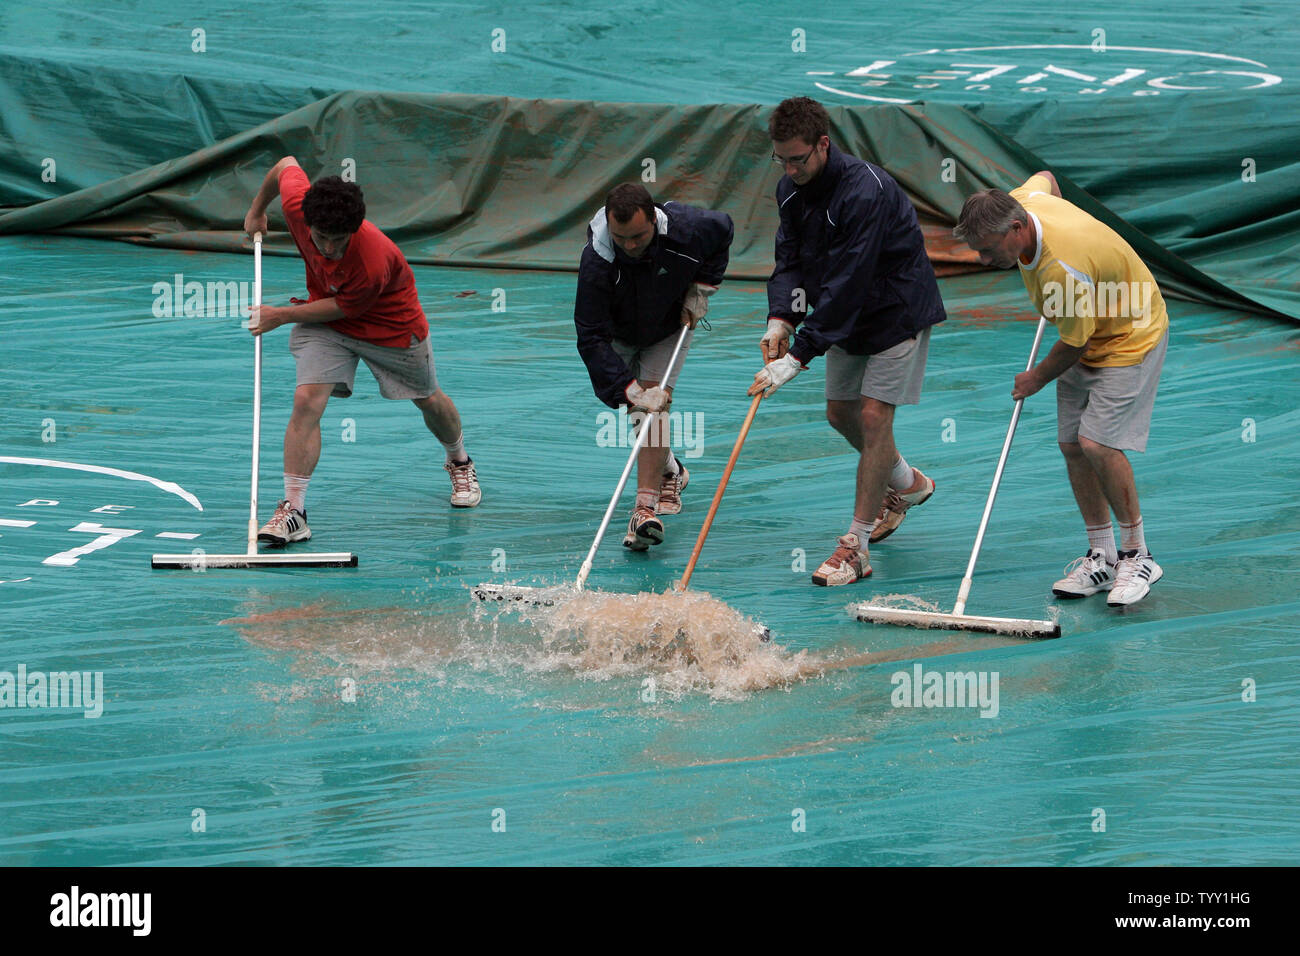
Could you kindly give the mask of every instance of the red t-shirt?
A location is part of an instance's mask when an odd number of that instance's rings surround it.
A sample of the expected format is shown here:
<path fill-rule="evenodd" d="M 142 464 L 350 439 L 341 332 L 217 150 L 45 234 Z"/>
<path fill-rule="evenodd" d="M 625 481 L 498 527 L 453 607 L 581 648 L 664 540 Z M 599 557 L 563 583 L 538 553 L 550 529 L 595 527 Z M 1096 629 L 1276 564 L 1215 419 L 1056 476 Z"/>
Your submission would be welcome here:
<path fill-rule="evenodd" d="M 413 337 L 421 342 L 429 334 L 428 324 L 419 302 L 412 271 L 398 247 L 367 219 L 352 236 L 342 260 L 332 261 L 321 255 L 312 240 L 301 210 L 302 199 L 312 184 L 301 167 L 291 166 L 280 172 L 279 185 L 285 219 L 305 264 L 309 301 L 333 297 L 346 317 L 326 323 L 336 331 L 361 340 L 388 347 L 409 347 Z"/>

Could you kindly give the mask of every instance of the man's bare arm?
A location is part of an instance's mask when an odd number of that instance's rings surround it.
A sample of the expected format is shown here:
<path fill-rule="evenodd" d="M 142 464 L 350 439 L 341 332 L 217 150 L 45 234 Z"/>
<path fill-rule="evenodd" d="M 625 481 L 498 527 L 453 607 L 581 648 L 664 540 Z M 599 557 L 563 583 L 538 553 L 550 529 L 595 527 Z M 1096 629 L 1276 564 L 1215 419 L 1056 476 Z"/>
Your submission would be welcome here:
<path fill-rule="evenodd" d="M 1050 184 L 1051 194 L 1059 198 L 1062 196 L 1058 183 L 1054 174 L 1046 170 L 1041 170 L 1033 175 L 1046 178 Z"/>
<path fill-rule="evenodd" d="M 1013 401 L 1033 395 L 1077 363 L 1086 351 L 1087 346 L 1071 346 L 1062 341 L 1058 340 L 1047 356 L 1032 369 L 1015 376 L 1012 394 Z"/>
<path fill-rule="evenodd" d="M 346 317 L 335 298 L 331 297 L 312 301 L 302 305 L 280 306 L 263 306 L 251 310 L 249 331 L 254 335 L 259 335 L 283 325 L 295 323 L 319 323 L 332 321 Z"/>
<path fill-rule="evenodd" d="M 293 156 L 286 156 L 277 162 L 267 174 L 252 203 L 244 221 L 245 232 L 251 237 L 258 231 L 266 235 L 268 223 L 266 212 L 270 205 L 279 195 L 279 175 L 285 168 L 300 166 Z"/>

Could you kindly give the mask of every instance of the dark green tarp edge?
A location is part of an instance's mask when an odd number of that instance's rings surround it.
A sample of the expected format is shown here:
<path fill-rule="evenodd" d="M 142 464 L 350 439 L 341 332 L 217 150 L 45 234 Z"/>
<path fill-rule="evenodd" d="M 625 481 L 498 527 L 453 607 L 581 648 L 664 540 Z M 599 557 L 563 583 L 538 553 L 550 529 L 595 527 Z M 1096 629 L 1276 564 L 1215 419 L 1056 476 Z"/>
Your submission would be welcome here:
<path fill-rule="evenodd" d="M 268 167 L 282 155 L 294 154 L 312 176 L 353 173 L 367 194 L 368 217 L 393 237 L 412 263 L 521 269 L 574 270 L 589 218 L 619 181 L 644 181 L 656 196 L 726 210 L 737 223 L 729 276 L 760 281 L 769 274 L 776 215 L 773 191 L 779 172 L 772 164 L 765 122 L 768 108 L 757 104 L 691 106 L 350 91 L 334 94 L 183 156 L 66 195 L 0 214 L 0 234 L 40 232 L 127 240 L 170 248 L 241 249 L 243 216 Z M 832 107 L 832 137 L 847 150 L 885 166 L 907 190 L 922 216 L 932 256 L 940 266 L 970 264 L 970 252 L 946 236 L 967 194 L 988 186 L 1013 187 L 1047 163 L 957 105 Z M 1105 208 L 1065 176 L 1059 176 L 1064 195 L 1120 232 L 1146 260 L 1167 293 L 1236 309 L 1276 313 L 1197 269 Z M 282 233 L 268 238 L 267 252 L 294 255 L 290 237 Z"/>

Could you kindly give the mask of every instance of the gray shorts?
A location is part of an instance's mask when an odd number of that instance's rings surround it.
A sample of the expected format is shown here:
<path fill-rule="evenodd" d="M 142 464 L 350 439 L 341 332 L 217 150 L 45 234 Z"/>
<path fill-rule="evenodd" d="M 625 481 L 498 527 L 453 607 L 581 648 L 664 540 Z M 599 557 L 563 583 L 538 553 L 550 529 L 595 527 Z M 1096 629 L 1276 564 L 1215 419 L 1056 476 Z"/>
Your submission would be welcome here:
<path fill-rule="evenodd" d="M 1154 402 L 1169 338 L 1167 331 L 1158 345 L 1149 352 L 1140 364 L 1121 367 L 1090 367 L 1078 362 L 1057 379 L 1058 442 L 1076 443 L 1080 435 L 1112 449 L 1145 451 Z"/>
<path fill-rule="evenodd" d="M 835 345 L 826 353 L 825 396 L 828 401 L 855 401 L 862 397 L 869 397 L 895 406 L 919 404 L 927 357 L 930 331 L 928 327 L 912 338 L 874 355 L 852 355 Z"/>
<path fill-rule="evenodd" d="M 348 336 L 320 323 L 295 323 L 288 343 L 296 362 L 297 385 L 334 384 L 332 396 L 349 397 L 352 393 L 358 360 L 364 360 L 377 381 L 381 396 L 390 399 L 425 399 L 438 391 L 430 336 L 405 348 L 381 346 Z"/>
<path fill-rule="evenodd" d="M 631 373 L 641 383 L 652 381 L 669 388 L 674 387 L 693 339 L 693 330 L 687 333 L 673 371 L 666 383 L 663 376 L 673 353 L 680 331 L 651 345 L 639 348 L 633 344 L 616 340 L 611 342 L 613 348 L 628 366 Z"/>

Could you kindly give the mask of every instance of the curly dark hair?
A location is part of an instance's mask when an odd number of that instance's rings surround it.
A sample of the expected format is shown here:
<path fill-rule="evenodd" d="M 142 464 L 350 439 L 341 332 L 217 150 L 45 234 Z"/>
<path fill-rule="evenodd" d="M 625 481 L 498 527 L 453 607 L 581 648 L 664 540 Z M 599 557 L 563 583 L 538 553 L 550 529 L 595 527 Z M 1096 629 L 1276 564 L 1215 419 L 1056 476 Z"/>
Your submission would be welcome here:
<path fill-rule="evenodd" d="M 809 97 L 791 97 L 781 102 L 769 117 L 768 126 L 770 138 L 776 143 L 798 138 L 810 146 L 816 146 L 822 136 L 829 136 L 829 115 L 821 104 Z"/>
<path fill-rule="evenodd" d="M 302 212 L 307 225 L 329 235 L 354 234 L 362 225 L 366 210 L 362 191 L 356 183 L 343 181 L 339 176 L 330 176 L 321 179 L 312 184 L 302 201 Z"/>
<path fill-rule="evenodd" d="M 619 223 L 625 224 L 631 221 L 637 210 L 643 211 L 651 223 L 656 219 L 654 203 L 650 194 L 642 185 L 631 183 L 624 183 L 611 190 L 607 196 L 605 207 L 606 214 Z"/>

